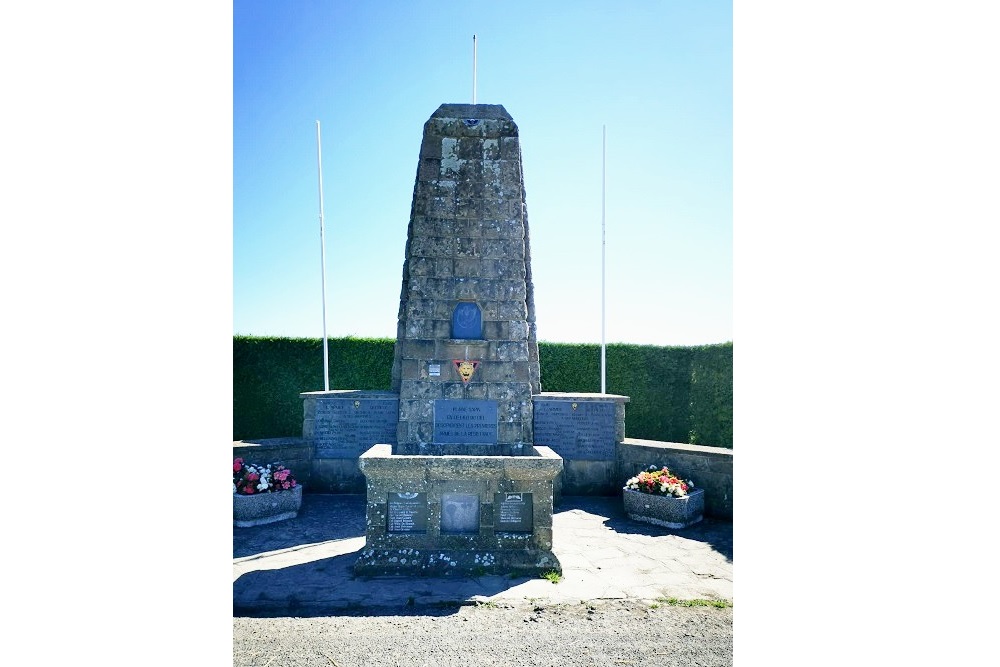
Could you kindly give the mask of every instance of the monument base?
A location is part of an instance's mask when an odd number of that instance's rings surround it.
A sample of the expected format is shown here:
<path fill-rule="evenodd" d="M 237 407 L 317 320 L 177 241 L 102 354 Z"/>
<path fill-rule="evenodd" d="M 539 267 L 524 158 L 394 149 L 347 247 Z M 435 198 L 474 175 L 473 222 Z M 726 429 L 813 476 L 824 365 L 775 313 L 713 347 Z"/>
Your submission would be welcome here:
<path fill-rule="evenodd" d="M 477 576 L 491 574 L 538 576 L 550 571 L 562 572 L 560 563 L 552 551 L 507 549 L 482 551 L 458 549 L 442 549 L 427 551 L 415 549 L 378 550 L 365 548 L 354 565 L 353 572 L 359 576 L 390 576 L 394 575 L 439 577 L 444 576 Z"/>
<path fill-rule="evenodd" d="M 390 445 L 380 443 L 359 458 L 359 466 L 367 481 L 366 544 L 353 569 L 361 576 L 390 575 L 440 576 L 450 574 L 539 574 L 551 571 L 561 572 L 561 565 L 552 550 L 553 481 L 562 469 L 562 459 L 549 448 L 525 446 L 525 456 L 436 455 L 392 455 Z"/>

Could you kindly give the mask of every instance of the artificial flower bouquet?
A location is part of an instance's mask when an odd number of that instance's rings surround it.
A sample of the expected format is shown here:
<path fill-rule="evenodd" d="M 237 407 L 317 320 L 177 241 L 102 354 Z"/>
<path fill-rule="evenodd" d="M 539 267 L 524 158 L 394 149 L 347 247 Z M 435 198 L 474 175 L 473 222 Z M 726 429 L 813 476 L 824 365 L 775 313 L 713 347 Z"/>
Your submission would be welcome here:
<path fill-rule="evenodd" d="M 695 488 L 693 480 L 682 480 L 671 472 L 664 466 L 659 468 L 654 465 L 628 480 L 623 488 L 629 490 L 656 495 L 664 495 L 678 497 L 684 497 Z"/>
<path fill-rule="evenodd" d="M 282 465 L 275 463 L 264 465 L 245 463 L 242 458 L 235 458 L 233 464 L 233 494 L 250 495 L 288 490 L 297 486 L 297 482 L 289 469 Z"/>

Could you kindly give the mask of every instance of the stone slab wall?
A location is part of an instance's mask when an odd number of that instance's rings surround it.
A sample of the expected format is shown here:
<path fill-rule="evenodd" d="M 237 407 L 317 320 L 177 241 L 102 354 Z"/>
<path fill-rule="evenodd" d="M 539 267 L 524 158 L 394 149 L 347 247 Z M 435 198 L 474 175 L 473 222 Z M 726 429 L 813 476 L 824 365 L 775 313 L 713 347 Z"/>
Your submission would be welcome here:
<path fill-rule="evenodd" d="M 630 397 L 621 395 L 582 393 L 543 392 L 532 398 L 535 404 L 536 444 L 548 446 L 563 458 L 563 471 L 556 482 L 556 497 L 563 495 L 615 495 L 621 488 L 617 458 L 618 446 L 625 440 L 625 406 Z"/>
<path fill-rule="evenodd" d="M 626 480 L 651 466 L 666 466 L 681 477 L 693 479 L 697 487 L 705 489 L 705 515 L 732 521 L 733 513 L 733 450 L 725 448 L 662 442 L 627 438 L 618 450 L 619 479 L 618 483 L 619 493 Z"/>
<path fill-rule="evenodd" d="M 312 483 L 308 491 L 320 493 L 364 493 L 364 478 L 357 466 L 358 457 L 375 444 L 394 444 L 398 414 L 398 393 L 370 390 L 331 390 L 300 393 L 303 403 L 303 439 L 310 444 L 312 453 L 310 469 Z"/>

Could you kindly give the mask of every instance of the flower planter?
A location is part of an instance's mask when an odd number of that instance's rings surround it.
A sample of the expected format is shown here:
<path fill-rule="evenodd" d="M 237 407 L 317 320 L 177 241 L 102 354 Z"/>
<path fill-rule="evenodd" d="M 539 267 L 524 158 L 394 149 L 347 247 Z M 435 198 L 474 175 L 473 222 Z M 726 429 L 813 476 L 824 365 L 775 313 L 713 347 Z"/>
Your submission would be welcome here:
<path fill-rule="evenodd" d="M 238 527 L 251 527 L 275 522 L 296 517 L 301 506 L 302 496 L 302 486 L 298 485 L 292 489 L 262 493 L 250 495 L 233 494 L 233 509 L 234 517 L 233 526 Z"/>
<path fill-rule="evenodd" d="M 682 529 L 699 522 L 703 519 L 704 505 L 704 489 L 698 488 L 683 497 L 675 497 L 671 495 L 657 495 L 644 493 L 628 489 L 623 489 L 623 496 L 625 512 L 630 519 L 674 529 Z"/>

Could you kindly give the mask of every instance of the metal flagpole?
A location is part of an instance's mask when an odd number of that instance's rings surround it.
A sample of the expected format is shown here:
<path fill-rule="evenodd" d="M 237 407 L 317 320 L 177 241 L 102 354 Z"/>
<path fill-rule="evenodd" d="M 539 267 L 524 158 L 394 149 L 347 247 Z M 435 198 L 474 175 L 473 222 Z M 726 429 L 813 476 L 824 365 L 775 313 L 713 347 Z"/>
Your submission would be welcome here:
<path fill-rule="evenodd" d="M 475 106 L 476 102 L 477 74 L 477 54 L 476 43 L 477 41 L 475 33 L 473 36 L 473 87 L 472 104 Z"/>
<path fill-rule="evenodd" d="M 316 120 L 317 152 L 319 183 L 319 213 L 321 246 L 323 321 L 323 359 L 324 381 L 324 390 L 329 392 L 329 372 L 326 306 L 325 238 L 324 221 L 324 214 L 322 168 L 320 120 Z"/>
<path fill-rule="evenodd" d="M 606 395 L 606 345 L 605 338 L 606 304 L 605 260 L 606 250 L 605 214 L 606 166 L 606 125 L 602 125 L 602 276 L 601 287 L 602 291 L 601 308 L 601 393 Z"/>

